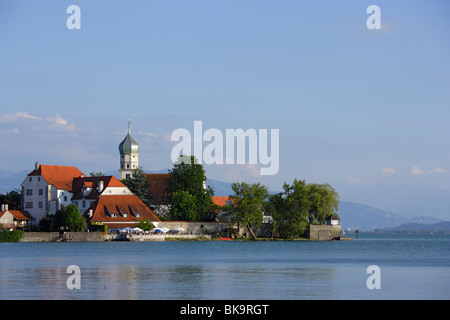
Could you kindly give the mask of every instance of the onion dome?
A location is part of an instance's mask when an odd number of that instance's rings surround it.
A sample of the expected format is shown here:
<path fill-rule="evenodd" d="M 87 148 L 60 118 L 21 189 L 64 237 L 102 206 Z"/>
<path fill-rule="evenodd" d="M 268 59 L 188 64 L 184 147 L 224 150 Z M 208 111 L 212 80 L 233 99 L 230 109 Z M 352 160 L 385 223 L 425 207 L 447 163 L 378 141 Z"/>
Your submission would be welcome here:
<path fill-rule="evenodd" d="M 128 133 L 124 140 L 120 143 L 119 148 L 119 150 L 121 154 L 134 153 L 138 153 L 139 149 L 139 145 L 138 144 L 132 137 L 130 133 L 130 129 L 128 126 Z"/>

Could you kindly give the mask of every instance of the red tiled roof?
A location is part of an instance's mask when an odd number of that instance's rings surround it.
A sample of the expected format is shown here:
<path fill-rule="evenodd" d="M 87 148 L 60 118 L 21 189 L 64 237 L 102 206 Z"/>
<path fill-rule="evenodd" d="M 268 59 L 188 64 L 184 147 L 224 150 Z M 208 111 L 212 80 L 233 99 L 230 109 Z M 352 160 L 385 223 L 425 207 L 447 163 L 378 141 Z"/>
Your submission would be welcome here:
<path fill-rule="evenodd" d="M 217 196 L 213 196 L 215 197 L 211 197 L 212 200 L 214 204 L 219 205 L 217 206 L 222 206 L 226 205 L 229 199 L 229 197 Z"/>
<path fill-rule="evenodd" d="M 131 195 L 106 195 L 100 197 L 97 201 L 93 203 L 83 215 L 88 221 L 95 222 L 111 222 L 113 223 L 138 221 L 148 219 L 152 221 L 161 221 L 137 196 Z M 92 218 L 89 217 L 89 212 L 92 208 L 93 212 Z M 111 214 L 117 214 L 117 217 L 112 217 Z M 140 217 L 135 217 L 138 212 Z M 124 217 L 123 214 L 127 214 L 127 217 Z"/>
<path fill-rule="evenodd" d="M 168 174 L 145 174 L 146 178 L 150 185 L 149 189 L 151 197 L 151 201 L 150 199 L 151 204 L 165 204 L 169 202 L 165 200 L 165 192 L 167 185 L 167 179 L 169 178 L 170 174 L 166 173 Z"/>
<path fill-rule="evenodd" d="M 32 218 L 30 214 L 26 211 L 10 210 L 5 210 L 2 212 L 0 212 L 0 217 L 2 217 L 7 211 L 13 215 L 15 219 L 20 221 L 25 220 L 32 220 Z"/>
<path fill-rule="evenodd" d="M 74 193 L 72 200 L 77 200 L 83 198 L 82 189 L 83 185 L 93 189 L 86 198 L 89 199 L 95 199 L 101 194 L 98 191 L 98 186 L 100 181 L 103 181 L 103 190 L 109 187 L 127 187 L 123 183 L 113 176 L 99 176 L 97 177 L 81 177 L 73 179 L 73 188 L 72 192 Z"/>
<path fill-rule="evenodd" d="M 47 183 L 53 185 L 58 189 L 63 189 L 68 191 L 72 191 L 72 187 L 73 179 L 84 175 L 80 170 L 75 167 L 66 166 L 40 165 L 38 169 L 31 172 L 27 176 L 42 176 Z"/>

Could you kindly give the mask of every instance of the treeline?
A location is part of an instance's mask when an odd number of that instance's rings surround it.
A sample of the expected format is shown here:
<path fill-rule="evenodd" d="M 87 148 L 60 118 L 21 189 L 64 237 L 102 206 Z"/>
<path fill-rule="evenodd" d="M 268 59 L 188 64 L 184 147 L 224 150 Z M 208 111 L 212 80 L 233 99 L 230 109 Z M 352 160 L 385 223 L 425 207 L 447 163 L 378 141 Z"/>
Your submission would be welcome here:
<path fill-rule="evenodd" d="M 214 221 L 219 211 L 228 219 L 248 229 L 251 236 L 256 237 L 252 229 L 262 224 L 264 215 L 272 216 L 272 235 L 277 234 L 284 239 L 297 238 L 303 236 L 309 224 L 324 224 L 326 217 L 338 211 L 339 196 L 335 189 L 328 184 L 307 183 L 303 180 L 295 179 L 292 184 L 284 183 L 282 192 L 275 194 L 269 194 L 267 187 L 259 183 L 249 184 L 242 182 L 232 184 L 232 189 L 234 194 L 230 195 L 231 202 L 221 208 L 215 205 L 211 199 L 214 195 L 214 190 L 206 185 L 206 175 L 203 167 L 194 156 L 181 156 L 170 171 L 165 192 L 166 203 L 170 203 L 170 211 L 168 215 L 160 218 L 164 220 L 179 221 Z M 148 191 L 149 185 L 141 168 L 135 172 L 134 177 L 123 182 L 148 205 L 151 201 L 151 196 Z"/>
<path fill-rule="evenodd" d="M 291 185 L 285 183 L 283 186 L 283 191 L 277 194 L 269 195 L 267 187 L 258 183 L 254 184 L 240 183 L 232 183 L 232 189 L 235 193 L 230 196 L 231 202 L 223 208 L 224 212 L 229 215 L 230 220 L 239 224 L 248 229 L 252 238 L 256 238 L 253 228 L 262 224 L 264 214 L 272 217 L 272 238 L 276 232 L 281 238 L 288 239 L 298 238 L 304 236 L 306 229 L 309 224 L 324 224 L 326 217 L 338 211 L 339 197 L 334 188 L 327 184 L 308 184 L 303 180 L 299 180 L 295 179 Z"/>

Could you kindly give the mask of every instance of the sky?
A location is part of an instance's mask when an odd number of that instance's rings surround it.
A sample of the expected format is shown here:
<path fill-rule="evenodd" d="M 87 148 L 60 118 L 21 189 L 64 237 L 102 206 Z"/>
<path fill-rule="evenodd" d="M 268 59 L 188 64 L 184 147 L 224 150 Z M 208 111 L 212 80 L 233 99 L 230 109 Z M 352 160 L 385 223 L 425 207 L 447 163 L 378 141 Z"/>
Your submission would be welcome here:
<path fill-rule="evenodd" d="M 194 121 L 202 121 L 203 129 L 216 128 L 225 134 L 227 129 L 279 129 L 279 171 L 274 175 L 260 175 L 261 164 L 205 165 L 207 178 L 228 182 L 261 182 L 274 191 L 281 190 L 284 182 L 291 183 L 295 178 L 314 183 L 330 183 L 338 192 L 342 200 L 358 202 L 396 213 L 414 216 L 433 216 L 450 221 L 450 4 L 446 1 L 324 1 L 276 0 L 61 1 L 22 1 L 4 0 L 0 5 L 0 170 L 14 172 L 33 169 L 35 163 L 76 166 L 83 172 L 119 170 L 118 146 L 127 133 L 127 120 L 131 119 L 131 133 L 140 146 L 140 164 L 146 172 L 172 168 L 171 151 L 177 143 L 171 140 L 171 133 L 180 127 L 194 133 Z M 365 23 L 371 15 L 366 9 L 374 4 L 380 7 L 380 29 L 369 29 Z M 66 9 L 72 4 L 80 8 L 80 29 L 69 29 L 66 22 L 73 14 Z"/>

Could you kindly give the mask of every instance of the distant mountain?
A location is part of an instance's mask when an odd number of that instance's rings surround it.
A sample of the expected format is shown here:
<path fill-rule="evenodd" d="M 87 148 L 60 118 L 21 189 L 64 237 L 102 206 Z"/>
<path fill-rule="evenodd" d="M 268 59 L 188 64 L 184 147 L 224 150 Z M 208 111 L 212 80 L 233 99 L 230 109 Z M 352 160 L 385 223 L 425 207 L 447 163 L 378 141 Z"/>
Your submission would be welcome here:
<path fill-rule="evenodd" d="M 353 230 L 370 231 L 377 229 L 393 228 L 405 224 L 428 225 L 442 222 L 444 220 L 433 217 L 426 216 L 416 217 L 410 217 L 386 211 L 362 204 L 346 201 L 340 201 L 338 213 L 341 219 L 341 224 L 344 230 Z"/>
<path fill-rule="evenodd" d="M 340 201 L 338 213 L 341 219 L 341 224 L 344 230 L 356 230 L 367 231 L 375 229 L 379 229 L 396 226 L 402 223 L 408 222 L 408 219 L 397 214 L 372 207 L 358 203 L 346 201 Z"/>
<path fill-rule="evenodd" d="M 379 231 L 383 232 L 437 232 L 435 233 L 442 232 L 446 232 L 446 233 L 450 232 L 450 221 L 441 221 L 441 222 L 430 224 L 410 223 L 402 224 L 398 226 L 391 228 L 386 228 Z"/>
<path fill-rule="evenodd" d="M 5 194 L 15 189 L 21 189 L 21 183 L 23 182 L 30 171 L 28 170 L 23 170 L 23 171 L 16 173 L 4 171 L 0 171 L 0 192 L 1 194 Z"/>

